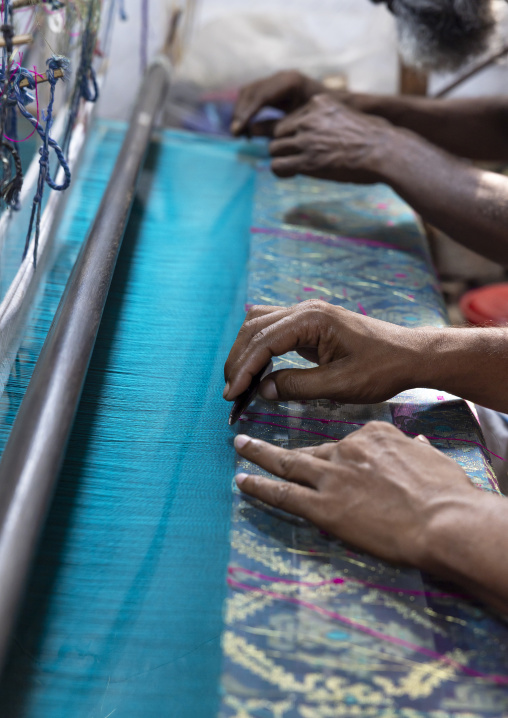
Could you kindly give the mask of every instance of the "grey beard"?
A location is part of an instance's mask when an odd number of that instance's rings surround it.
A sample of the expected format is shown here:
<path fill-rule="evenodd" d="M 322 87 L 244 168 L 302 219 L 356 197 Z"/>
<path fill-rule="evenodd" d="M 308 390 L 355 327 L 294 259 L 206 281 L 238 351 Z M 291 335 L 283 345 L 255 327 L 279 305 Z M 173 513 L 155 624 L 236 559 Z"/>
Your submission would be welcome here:
<path fill-rule="evenodd" d="M 408 65 L 430 70 L 453 70 L 471 58 L 484 52 L 487 48 L 495 26 L 494 16 L 490 0 L 388 0 L 388 4 L 396 19 L 399 38 L 400 51 L 403 59 Z"/>

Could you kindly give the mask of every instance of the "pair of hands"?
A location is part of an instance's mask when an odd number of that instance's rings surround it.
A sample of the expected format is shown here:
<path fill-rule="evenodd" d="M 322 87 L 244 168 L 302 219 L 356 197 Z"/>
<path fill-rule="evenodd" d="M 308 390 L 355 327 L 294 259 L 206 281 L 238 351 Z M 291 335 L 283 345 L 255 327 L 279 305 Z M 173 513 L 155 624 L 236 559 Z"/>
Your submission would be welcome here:
<path fill-rule="evenodd" d="M 304 174 L 321 179 L 360 183 L 374 183 L 382 180 L 383 154 L 386 150 L 388 141 L 397 138 L 393 126 L 383 119 L 358 112 L 348 105 L 354 105 L 354 95 L 345 92 L 330 94 L 323 85 L 295 71 L 280 73 L 247 86 L 241 90 L 236 106 L 231 129 L 236 136 L 250 131 L 250 122 L 263 107 L 271 106 L 289 113 L 287 117 L 274 125 L 270 122 L 268 127 L 262 123 L 253 127 L 254 134 L 273 134 L 270 150 L 273 172 L 280 177 L 291 177 L 298 174 Z"/>
<path fill-rule="evenodd" d="M 432 447 L 423 436 L 413 441 L 391 425 L 374 422 L 338 442 L 290 452 L 240 434 L 234 443 L 240 455 L 286 481 L 280 482 L 254 475 L 238 475 L 237 482 L 242 491 L 269 504 L 310 520 L 320 528 L 384 559 L 433 570 L 432 547 L 432 526 L 440 524 L 442 513 L 461 502 L 474 501 L 479 493 L 456 463 Z M 251 380 L 271 358 L 295 350 L 303 357 L 318 364 L 315 368 L 277 371 L 265 378 L 260 387 L 260 395 L 270 400 L 329 399 L 352 403 L 380 402 L 407 388 L 429 384 L 424 359 L 435 341 L 441 342 L 440 329 L 408 329 L 357 314 L 321 301 L 311 300 L 290 308 L 261 306 L 250 310 L 227 360 L 225 368 L 225 399 L 232 401 L 248 387 Z"/>

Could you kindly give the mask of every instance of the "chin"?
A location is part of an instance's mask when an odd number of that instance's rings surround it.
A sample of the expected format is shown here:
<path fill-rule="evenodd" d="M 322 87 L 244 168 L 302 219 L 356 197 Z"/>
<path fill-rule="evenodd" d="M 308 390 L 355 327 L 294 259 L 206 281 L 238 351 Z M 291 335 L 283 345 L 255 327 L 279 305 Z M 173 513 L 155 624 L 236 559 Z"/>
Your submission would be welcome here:
<path fill-rule="evenodd" d="M 378 2 L 385 2 L 396 18 L 401 56 L 407 65 L 427 70 L 455 70 L 469 60 L 483 53 L 488 49 L 495 27 L 495 19 L 491 0 L 374 0 Z"/>

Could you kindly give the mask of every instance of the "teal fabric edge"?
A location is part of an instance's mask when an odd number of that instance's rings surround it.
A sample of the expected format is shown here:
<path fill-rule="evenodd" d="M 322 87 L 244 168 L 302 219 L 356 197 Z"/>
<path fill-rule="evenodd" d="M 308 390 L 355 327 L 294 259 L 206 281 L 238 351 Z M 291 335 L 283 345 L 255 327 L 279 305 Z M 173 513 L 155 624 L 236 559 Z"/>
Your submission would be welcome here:
<path fill-rule="evenodd" d="M 250 218 L 255 179 L 250 165 L 236 162 L 239 148 L 245 143 L 226 143 L 210 154 L 211 171 L 208 181 L 217 202 L 215 162 L 238 171 L 240 188 L 228 197 L 234 203 L 217 209 L 209 228 L 208 251 L 224 239 L 225 230 L 233 234 L 220 253 L 228 288 L 219 316 L 204 318 L 215 321 L 212 345 L 207 348 L 205 363 L 192 376 L 200 375 L 200 384 L 190 389 L 186 400 L 220 426 L 221 452 L 213 466 L 199 465 L 201 474 L 218 480 L 214 492 L 218 512 L 209 539 L 221 543 L 212 585 L 196 572 L 196 557 L 191 559 L 193 578 L 184 577 L 184 561 L 155 576 L 140 565 L 134 579 L 120 597 L 102 596 L 101 585 L 122 579 L 122 568 L 117 575 L 104 556 L 120 553 L 125 526 L 119 526 L 115 536 L 109 534 L 108 523 L 117 521 L 118 475 L 115 464 L 125 465 L 124 445 L 117 456 L 107 460 L 103 447 L 111 427 L 108 416 L 122 370 L 111 364 L 120 348 L 132 294 L 144 295 L 146 286 L 136 278 L 136 253 L 145 237 L 159 229 L 173 187 L 175 209 L 193 183 L 198 190 L 203 172 L 202 162 L 190 162 L 186 154 L 209 140 L 180 133 L 162 132 L 152 147 L 123 247 L 66 460 L 36 564 L 9 665 L 0 690 L 1 715 L 7 717 L 105 716 L 115 710 L 122 716 L 154 715 L 211 716 L 217 712 L 221 657 L 222 604 L 225 597 L 231 511 L 231 480 L 234 468 L 233 435 L 227 428 L 227 405 L 221 400 L 223 362 L 243 317 Z M 3 419 L 12 420 L 42 343 L 41 314 L 47 330 L 65 280 L 65 272 L 57 260 L 44 300 L 4 396 Z M 186 449 L 174 467 L 177 478 L 166 494 L 164 521 L 172 511 L 184 517 L 193 511 L 185 491 L 185 472 L 189 467 L 190 423 L 184 420 L 178 429 Z M 169 649 L 160 642 L 158 655 L 172 650 L 169 660 L 152 666 L 155 647 L 149 645 L 164 623 L 164 593 L 169 615 L 173 610 L 173 630 L 190 633 L 213 603 L 212 616 L 201 622 L 206 641 L 189 640 L 185 646 L 169 635 Z M 85 177 L 76 206 L 69 205 L 67 213 L 86 214 L 91 197 L 99 200 L 108 177 L 85 158 L 83 165 Z M 132 648 L 130 628 L 136 633 L 152 589 L 162 607 L 155 623 L 149 615 L 143 626 L 140 655 Z M 198 602 L 187 614 L 186 624 L 171 601 L 189 602 L 184 593 L 171 597 L 186 584 L 195 586 Z M 110 485 L 111 501 L 102 502 L 94 455 L 115 479 Z M 108 136 L 118 152 L 125 127 L 100 121 L 93 132 Z M 167 532 L 156 526 L 148 563 L 158 564 Z M 169 157 L 172 151 L 181 171 L 190 171 L 187 186 L 159 156 Z M 196 308 L 218 310 L 212 293 L 202 294 L 202 281 Z M 177 372 L 173 363 L 170 380 L 183 379 L 194 354 L 187 353 Z M 145 270 L 160 259 L 156 246 L 143 264 Z M 159 457 L 153 467 L 157 472 L 170 471 L 167 463 Z M 145 225 L 158 180 L 157 207 Z M 207 428 L 204 447 L 217 440 L 217 432 Z M 100 614 L 107 629 L 101 633 L 92 627 Z M 207 270 L 215 254 L 199 258 Z M 144 470 L 140 463 L 141 487 L 146 490 Z M 85 589 L 79 609 L 72 602 Z M 193 325 L 187 316 L 179 333 Z M 182 271 L 175 272 L 176 296 Z M 202 201 L 203 193 L 196 191 L 191 201 Z M 165 585 L 163 593 L 153 588 L 153 582 Z M 61 226 L 73 230 L 73 217 Z M 185 535 L 185 527 L 177 525 L 177 533 Z M 155 351 L 158 369 L 163 357 Z M 203 492 L 201 510 L 209 501 Z M 161 392 L 159 376 L 154 395 Z M 187 288 L 196 297 L 195 283 Z M 206 542 L 199 543 L 201 559 Z M 63 263 L 69 270 L 70 256 Z M 113 616 L 115 599 L 119 610 Z M 139 593 L 138 582 L 146 583 Z M 128 511 L 135 510 L 129 500 Z M 85 224 L 81 216 L 80 232 Z"/>

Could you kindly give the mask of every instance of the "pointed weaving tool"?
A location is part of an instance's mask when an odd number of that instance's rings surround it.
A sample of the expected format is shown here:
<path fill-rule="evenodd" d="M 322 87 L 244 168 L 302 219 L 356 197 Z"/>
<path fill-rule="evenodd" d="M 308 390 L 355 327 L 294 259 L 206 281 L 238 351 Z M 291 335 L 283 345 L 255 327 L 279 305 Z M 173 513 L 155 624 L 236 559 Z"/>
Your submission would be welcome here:
<path fill-rule="evenodd" d="M 240 417 L 246 410 L 255 397 L 261 382 L 273 369 L 273 363 L 270 361 L 259 373 L 254 376 L 249 386 L 235 401 L 229 417 L 228 425 L 232 426 L 237 422 Z"/>

